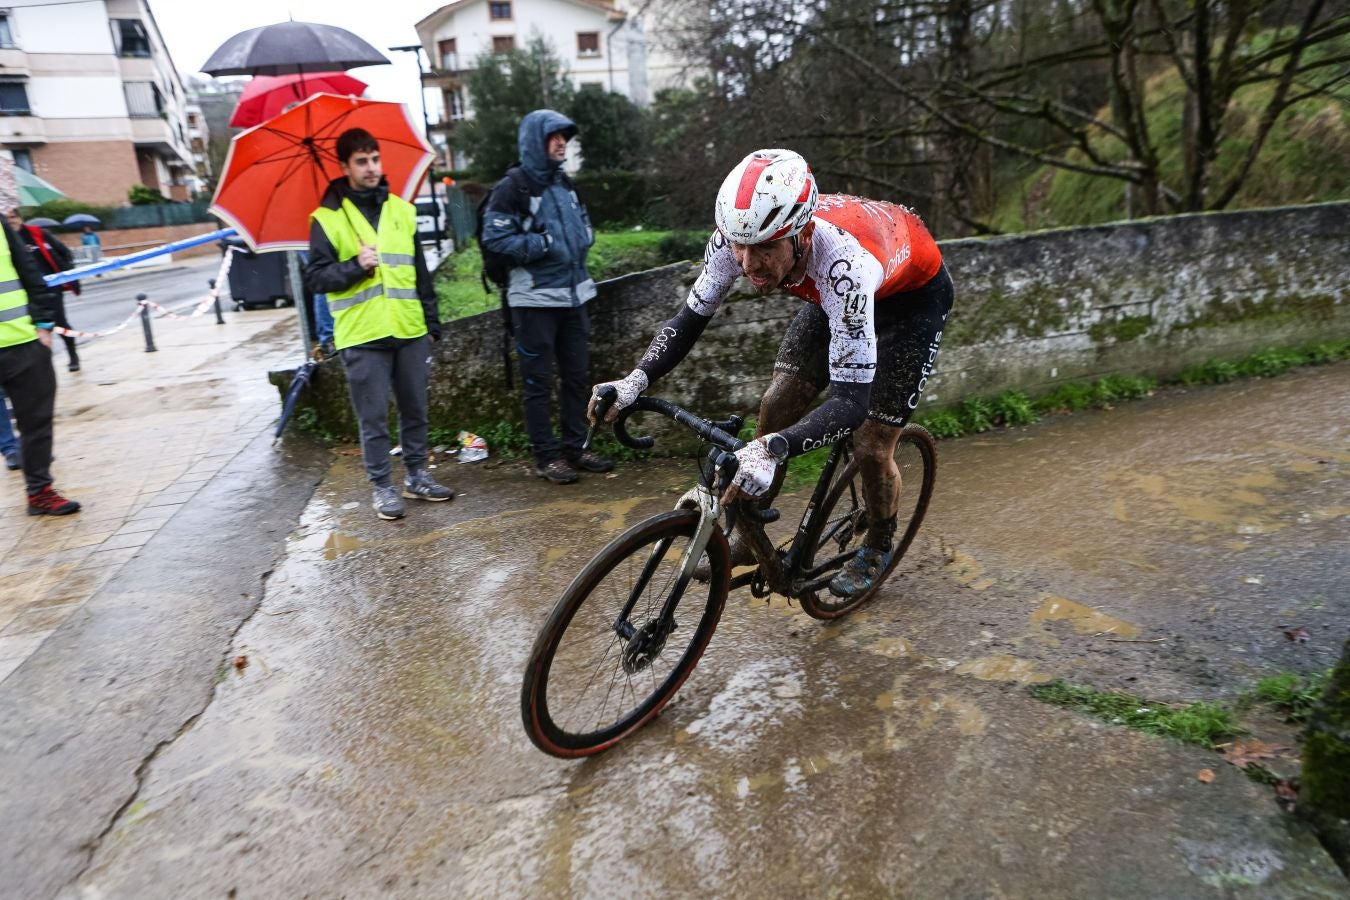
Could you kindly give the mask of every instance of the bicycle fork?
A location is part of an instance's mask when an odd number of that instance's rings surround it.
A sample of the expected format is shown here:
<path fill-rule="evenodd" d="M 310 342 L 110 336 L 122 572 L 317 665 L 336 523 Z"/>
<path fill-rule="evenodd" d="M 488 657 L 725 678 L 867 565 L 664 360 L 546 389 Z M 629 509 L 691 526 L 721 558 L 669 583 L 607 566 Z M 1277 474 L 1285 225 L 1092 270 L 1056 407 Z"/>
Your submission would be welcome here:
<path fill-rule="evenodd" d="M 694 570 L 705 551 L 714 529 L 718 527 L 719 501 L 712 489 L 700 484 L 681 497 L 675 509 L 696 508 L 701 512 L 699 524 L 681 558 L 675 583 L 665 600 L 659 615 L 637 629 L 629 619 L 639 597 L 643 594 L 670 546 L 670 539 L 662 540 L 652 547 L 646 562 L 613 626 L 614 633 L 627 642 L 622 655 L 623 667 L 629 675 L 643 670 L 659 655 L 668 637 L 678 627 L 674 617 L 675 610 L 694 574 Z"/>

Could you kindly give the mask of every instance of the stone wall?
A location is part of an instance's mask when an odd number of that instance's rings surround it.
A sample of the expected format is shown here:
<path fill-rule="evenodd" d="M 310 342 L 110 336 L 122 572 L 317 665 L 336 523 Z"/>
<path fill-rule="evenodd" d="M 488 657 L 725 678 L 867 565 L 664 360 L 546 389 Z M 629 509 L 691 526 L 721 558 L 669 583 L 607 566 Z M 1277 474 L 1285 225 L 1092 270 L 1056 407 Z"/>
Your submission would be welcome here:
<path fill-rule="evenodd" d="M 1035 396 L 1062 382 L 1118 373 L 1167 377 L 1211 357 L 1235 359 L 1269 346 L 1289 346 L 1350 336 L 1350 289 L 1346 277 L 1350 248 L 1350 202 L 1253 211 L 1188 215 L 1004 237 L 943 242 L 942 249 L 958 293 L 926 404 L 946 406 L 966 397 L 1017 388 Z M 710 416 L 755 409 L 770 376 L 777 347 L 799 301 L 785 296 L 755 297 L 743 279 L 682 365 L 659 384 L 656 393 Z M 494 311 L 453 323 L 448 337 L 437 346 L 430 395 L 433 423 L 459 429 L 500 420 L 520 420 L 519 393 L 504 389 L 500 313 Z M 695 263 L 680 263 L 602 283 L 592 304 L 592 378 L 597 381 L 626 374 L 645 349 L 653 333 L 679 307 L 699 269 Z M 354 431 L 339 364 L 322 365 L 311 393 L 325 427 L 340 434 Z M 290 374 L 277 371 L 273 380 L 283 386 Z"/>

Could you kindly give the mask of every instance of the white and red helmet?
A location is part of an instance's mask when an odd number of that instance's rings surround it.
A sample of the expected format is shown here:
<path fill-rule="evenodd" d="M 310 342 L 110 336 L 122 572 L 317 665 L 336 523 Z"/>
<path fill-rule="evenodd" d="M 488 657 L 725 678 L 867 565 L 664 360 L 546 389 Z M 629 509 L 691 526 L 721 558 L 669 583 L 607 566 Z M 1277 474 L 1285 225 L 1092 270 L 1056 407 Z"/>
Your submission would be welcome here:
<path fill-rule="evenodd" d="M 763 149 L 751 153 L 729 173 L 718 192 L 715 213 L 716 226 L 732 242 L 740 244 L 756 244 L 794 236 L 805 228 L 817 206 L 818 192 L 815 179 L 803 157 L 795 152 L 783 149 Z"/>

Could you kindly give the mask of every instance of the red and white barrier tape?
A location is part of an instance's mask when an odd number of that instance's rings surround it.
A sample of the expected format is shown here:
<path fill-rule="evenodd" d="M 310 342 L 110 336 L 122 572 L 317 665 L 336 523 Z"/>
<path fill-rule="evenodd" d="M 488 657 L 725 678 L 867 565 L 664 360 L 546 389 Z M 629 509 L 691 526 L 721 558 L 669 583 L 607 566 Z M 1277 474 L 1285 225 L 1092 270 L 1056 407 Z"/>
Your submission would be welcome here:
<path fill-rule="evenodd" d="M 181 320 L 199 317 L 211 309 L 219 296 L 222 285 L 226 282 L 236 248 L 230 246 L 224 254 L 214 286 L 190 314 L 183 315 L 150 301 L 137 301 L 137 308 L 123 322 L 111 329 L 97 332 L 87 332 L 55 326 L 52 330 L 56 335 L 78 337 L 99 337 L 108 336 L 124 329 L 135 319 L 141 315 L 142 308 L 147 307 L 160 311 L 167 318 Z"/>

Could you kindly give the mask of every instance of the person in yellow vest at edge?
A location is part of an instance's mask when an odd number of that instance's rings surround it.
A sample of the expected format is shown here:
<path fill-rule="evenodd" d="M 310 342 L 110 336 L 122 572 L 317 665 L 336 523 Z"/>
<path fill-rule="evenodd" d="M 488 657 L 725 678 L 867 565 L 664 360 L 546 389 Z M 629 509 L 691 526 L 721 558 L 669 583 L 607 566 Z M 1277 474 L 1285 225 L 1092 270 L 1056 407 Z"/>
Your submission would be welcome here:
<path fill-rule="evenodd" d="M 427 384 L 432 342 L 440 338 L 441 328 L 435 291 L 417 235 L 415 206 L 391 192 L 383 175 L 378 143 L 365 129 L 352 128 L 339 135 L 335 148 L 344 176 L 333 180 L 311 217 L 309 258 L 304 273 L 307 287 L 315 294 L 324 294 L 334 320 L 334 342 L 347 375 L 350 397 L 359 425 L 364 464 L 373 486 L 373 509 L 382 520 L 400 519 L 405 513 L 399 491 L 391 482 L 390 436 L 388 430 L 388 401 L 392 391 L 398 410 L 403 461 L 407 471 L 402 484 L 401 498 L 446 502 L 454 492 L 433 480 L 426 471 L 428 418 Z"/>
<path fill-rule="evenodd" d="M 56 380 L 51 351 L 53 323 L 60 291 L 48 288 L 33 258 L 6 221 L 0 222 L 5 236 L 0 245 L 0 387 L 10 398 L 21 434 L 22 467 L 27 487 L 28 515 L 67 515 L 79 511 L 81 505 L 60 495 L 51 486 L 53 420 Z"/>

